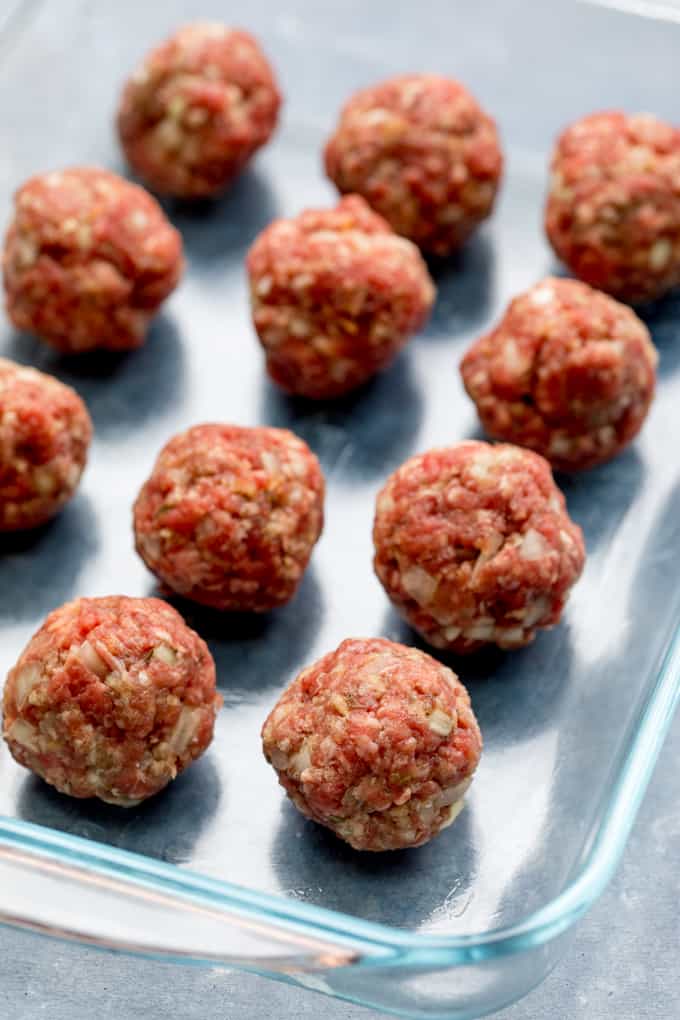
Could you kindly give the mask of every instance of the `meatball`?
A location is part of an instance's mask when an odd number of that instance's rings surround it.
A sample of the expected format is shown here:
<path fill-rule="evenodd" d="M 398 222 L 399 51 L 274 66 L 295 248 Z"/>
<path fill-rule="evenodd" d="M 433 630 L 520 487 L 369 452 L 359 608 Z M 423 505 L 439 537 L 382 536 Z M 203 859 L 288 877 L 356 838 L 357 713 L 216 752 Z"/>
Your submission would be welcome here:
<path fill-rule="evenodd" d="M 14 758 L 61 792 L 80 798 L 94 797 L 124 807 L 133 806 L 162 789 L 204 751 L 211 742 L 216 714 L 223 702 L 215 687 L 215 666 L 206 644 L 168 604 L 156 598 L 107 597 L 77 599 L 52 612 L 31 640 L 9 674 L 4 689 L 3 735 Z"/>
<path fill-rule="evenodd" d="M 53 517 L 74 494 L 85 465 L 92 434 L 92 423 L 85 405 L 76 392 L 53 377 L 36 370 L 17 365 L 0 357 L 0 531 L 12 531 L 37 527 Z"/>
<path fill-rule="evenodd" d="M 373 213 L 361 198 L 350 195 L 331 210 L 307 210 L 292 220 L 275 220 L 253 243 L 247 258 L 254 325 L 265 351 L 268 374 L 287 392 L 317 399 L 336 397 L 359 386 L 388 365 L 408 339 L 425 324 L 434 300 L 436 290 L 416 246 L 395 235 L 383 219 Z"/>
<path fill-rule="evenodd" d="M 325 147 L 325 170 L 340 192 L 357 192 L 390 223 L 394 230 L 416 242 L 425 252 L 447 257 L 466 241 L 480 222 L 491 214 L 502 171 L 502 156 L 495 124 L 461 83 L 437 75 L 415 74 L 393 78 L 354 94 L 343 108 L 338 126 Z"/>
<path fill-rule="evenodd" d="M 549 464 L 538 454 L 509 445 L 493 445 L 469 440 L 444 449 L 434 449 L 410 459 L 394 472 L 378 496 L 374 526 L 375 570 L 390 599 L 411 626 L 433 646 L 467 654 L 490 642 L 508 650 L 530 644 L 539 629 L 557 624 L 569 592 L 582 571 L 585 556 L 582 532 L 569 518 L 563 496 L 554 483 Z"/>
<path fill-rule="evenodd" d="M 6 236 L 3 265 L 8 315 L 17 328 L 31 331 L 63 353 L 76 353 L 100 348 L 121 351 L 141 346 L 150 320 L 178 282 L 183 268 L 181 235 L 168 222 L 157 202 L 141 188 L 108 171 L 86 166 L 36 176 L 28 180 L 15 195 L 15 214 Z"/>
<path fill-rule="evenodd" d="M 264 753 L 296 807 L 308 817 L 325 826 L 356 849 L 375 851 L 415 847 L 428 841 L 456 818 L 480 757 L 482 740 L 466 689 L 453 672 L 423 652 L 383 639 L 349 639 L 301 673 L 279 700 L 262 728 Z"/>
<path fill-rule="evenodd" d="M 559 138 L 551 161 L 552 177 L 545 212 L 546 233 L 556 253 L 578 278 L 632 304 L 657 298 L 680 284 L 680 130 L 650 115 L 629 115 L 619 112 L 606 112 L 587 116 L 568 127 Z"/>
<path fill-rule="evenodd" d="M 149 54 L 125 85 L 118 113 L 118 128 L 122 146 L 132 167 L 154 190 L 187 199 L 215 195 L 227 187 L 254 154 L 269 139 L 275 127 L 281 99 L 271 67 L 252 35 L 214 23 L 196 23 L 183 27 Z"/>
<path fill-rule="evenodd" d="M 285 429 L 208 424 L 193 427 L 171 439 L 162 450 L 148 479 L 143 486 L 134 506 L 134 528 L 137 551 L 152 572 L 171 590 L 194 601 L 220 610 L 265 611 L 289 601 L 298 587 L 323 525 L 324 480 L 317 459 L 305 442 Z"/>
<path fill-rule="evenodd" d="M 631 309 L 582 283 L 573 280 L 548 278 L 513 300 L 497 327 L 471 345 L 462 362 L 461 372 L 465 388 L 476 405 L 484 427 L 491 436 L 529 447 L 544 455 L 555 468 L 568 471 L 592 467 L 613 457 L 635 437 L 644 422 L 654 394 L 657 354 L 646 327 Z"/>

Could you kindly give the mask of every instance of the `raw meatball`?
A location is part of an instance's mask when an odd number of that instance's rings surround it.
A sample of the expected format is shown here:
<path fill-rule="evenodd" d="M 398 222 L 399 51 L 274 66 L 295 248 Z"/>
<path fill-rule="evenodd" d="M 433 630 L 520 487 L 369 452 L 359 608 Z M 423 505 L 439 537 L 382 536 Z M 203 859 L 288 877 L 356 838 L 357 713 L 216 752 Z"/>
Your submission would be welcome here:
<path fill-rule="evenodd" d="M 513 300 L 497 327 L 474 343 L 462 361 L 461 372 L 465 388 L 476 405 L 484 427 L 491 436 L 525 445 L 544 455 L 555 468 L 568 471 L 591 467 L 615 456 L 636 436 L 644 421 L 654 394 L 657 354 L 645 325 L 629 308 L 582 283 L 572 280 L 548 278 Z"/>
<path fill-rule="evenodd" d="M 456 674 L 423 652 L 383 639 L 350 639 L 303 671 L 282 695 L 262 729 L 264 754 L 277 772 L 281 784 L 302 814 L 329 828 L 356 849 L 378 851 L 420 846 L 436 835 L 456 818 L 480 757 L 482 740 L 468 694 Z"/>
<path fill-rule="evenodd" d="M 137 551 L 147 565 L 171 590 L 200 603 L 222 610 L 265 611 L 289 601 L 297 589 L 323 526 L 324 480 L 316 457 L 303 440 L 284 429 L 210 424 L 196 426 L 172 438 L 161 451 L 151 475 L 142 488 L 134 507 L 134 526 Z"/>
<path fill-rule="evenodd" d="M 334 210 L 307 210 L 292 220 L 277 220 L 262 232 L 252 246 L 247 258 L 254 324 L 266 354 L 268 373 L 287 392 L 319 399 L 338 396 L 362 384 L 390 363 L 406 341 L 426 322 L 436 294 L 434 286 L 416 246 L 394 234 L 385 221 L 371 211 L 362 198 L 353 195 L 342 200 Z"/>
<path fill-rule="evenodd" d="M 507 650 L 531 643 L 538 629 L 557 624 L 570 589 L 582 571 L 585 555 L 581 530 L 568 516 L 563 495 L 554 483 L 549 464 L 538 454 L 509 445 L 491 445 L 472 440 L 412 457 L 394 472 L 378 496 L 374 526 L 375 570 L 391 601 L 411 625 L 433 646 L 467 654 L 491 642 Z"/>
<path fill-rule="evenodd" d="M 85 465 L 92 434 L 92 423 L 84 403 L 75 391 L 51 376 L 0 357 L 0 532 L 32 528 L 42 524 L 55 515 L 74 494 Z"/>
<path fill-rule="evenodd" d="M 393 78 L 354 94 L 342 110 L 340 121 L 325 150 L 325 170 L 340 191 L 360 193 L 378 213 L 385 217 L 395 230 L 418 244 L 424 251 L 441 256 L 449 255 L 463 244 L 481 221 L 490 216 L 502 171 L 502 156 L 495 124 L 460 82 L 435 75 L 414 74 Z"/>
<path fill-rule="evenodd" d="M 181 235 L 170 225 L 157 202 L 143 189 L 110 172 L 86 166 L 35 176 L 22 185 L 15 197 L 15 215 L 6 237 L 3 264 L 8 315 L 17 328 L 31 331 L 65 354 L 97 349 L 124 350 L 141 346 L 150 320 L 179 281 L 183 268 Z"/>
<path fill-rule="evenodd" d="M 118 126 L 121 142 L 131 166 L 156 191 L 186 198 L 210 196 L 221 192 L 244 167 L 256 150 L 267 142 L 275 127 L 281 99 L 271 67 L 252 35 L 213 23 L 199 23 L 185 26 L 151 52 L 125 85 L 118 114 Z"/>
<path fill-rule="evenodd" d="M 648 114 L 629 116 L 620 112 L 605 112 L 587 116 L 568 127 L 559 138 L 551 163 L 552 175 L 545 213 L 546 233 L 556 253 L 579 278 L 621 299 L 633 303 L 654 299 L 680 284 L 680 130 Z"/>
<path fill-rule="evenodd" d="M 215 717 L 223 701 L 215 688 L 215 665 L 205 643 L 168 604 L 157 599 L 114 596 L 71 601 L 50 614 L 26 647 L 7 679 L 4 691 L 3 735 L 14 758 L 62 792 L 78 798 L 94 797 L 119 806 L 133 806 L 162 789 L 204 751 L 211 742 Z"/>

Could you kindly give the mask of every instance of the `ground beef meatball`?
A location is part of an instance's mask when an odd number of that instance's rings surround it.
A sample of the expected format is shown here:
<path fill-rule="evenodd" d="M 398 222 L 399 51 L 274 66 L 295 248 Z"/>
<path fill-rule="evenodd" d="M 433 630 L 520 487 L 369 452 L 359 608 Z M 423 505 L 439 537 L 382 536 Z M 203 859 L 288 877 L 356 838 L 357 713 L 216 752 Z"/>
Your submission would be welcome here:
<path fill-rule="evenodd" d="M 0 531 L 11 531 L 32 528 L 44 523 L 57 513 L 75 492 L 85 465 L 92 432 L 92 423 L 84 403 L 74 390 L 48 375 L 0 357 Z"/>
<path fill-rule="evenodd" d="M 395 231 L 411 239 L 425 251 L 442 257 L 451 254 L 465 242 L 480 222 L 491 213 L 502 170 L 502 156 L 495 124 L 460 82 L 435 75 L 414 74 L 393 78 L 354 94 L 343 108 L 338 126 L 325 147 L 325 171 L 342 193 L 354 192 L 362 195 L 391 225 Z"/>
<path fill-rule="evenodd" d="M 147 565 L 169 589 L 199 603 L 222 610 L 265 611 L 289 601 L 297 589 L 323 526 L 324 482 L 319 463 L 305 442 L 285 429 L 209 424 L 196 426 L 172 438 L 161 451 L 151 475 L 142 488 L 134 507 L 134 527 L 137 551 Z"/>
<path fill-rule="evenodd" d="M 417 248 L 404 238 L 397 237 L 382 218 L 374 214 L 360 197 L 350 195 L 331 210 L 307 210 L 292 220 L 276 220 L 258 236 L 247 257 L 254 324 L 265 351 L 269 376 L 288 392 L 318 399 L 336 397 L 360 385 L 391 362 L 398 351 L 426 321 L 435 298 L 435 288 Z"/>
<path fill-rule="evenodd" d="M 214 720 L 223 700 L 215 689 L 215 665 L 205 643 L 168 604 L 155 598 L 110 597 L 74 600 L 53 611 L 35 634 L 9 674 L 4 691 L 3 735 L 14 758 L 62 792 L 78 798 L 94 797 L 119 806 L 133 806 L 162 789 L 204 751 L 212 740 Z"/>
<path fill-rule="evenodd" d="M 497 327 L 474 343 L 462 361 L 461 372 L 465 388 L 476 405 L 484 427 L 491 436 L 527 446 L 544 455 L 555 468 L 568 471 L 592 467 L 613 457 L 635 437 L 644 422 L 654 394 L 657 354 L 646 327 L 631 309 L 582 283 L 573 280 L 548 278 L 513 300 Z"/>
<path fill-rule="evenodd" d="M 253 36 L 210 22 L 186 25 L 150 53 L 125 85 L 118 114 L 118 126 L 121 142 L 131 166 L 156 191 L 186 198 L 210 196 L 222 191 L 242 169 L 256 150 L 267 142 L 276 125 L 281 99 L 271 67 Z"/>
<path fill-rule="evenodd" d="M 141 346 L 150 320 L 178 282 L 183 266 L 181 239 L 156 202 L 145 190 L 108 171 L 85 166 L 41 175 L 29 179 L 15 195 L 15 215 L 6 237 L 3 264 L 8 316 L 17 328 L 33 332 L 63 353 L 75 353 L 100 348 L 123 351 Z"/>
<path fill-rule="evenodd" d="M 303 671 L 282 695 L 262 729 L 264 754 L 279 776 L 279 781 L 302 814 L 329 828 L 356 849 L 376 851 L 422 846 L 456 818 L 480 757 L 482 741 L 468 693 L 453 672 L 423 652 L 383 639 L 350 639 Z"/>
<path fill-rule="evenodd" d="M 549 464 L 538 454 L 510 445 L 493 445 L 469 440 L 445 449 L 435 449 L 409 459 L 390 477 L 378 497 L 374 526 L 375 570 L 390 599 L 405 618 L 432 645 L 459 653 L 472 652 L 490 642 L 508 650 L 531 643 L 538 629 L 557 624 L 570 589 L 581 573 L 585 556 L 582 532 L 569 518 L 563 496 L 554 483 Z"/>
<path fill-rule="evenodd" d="M 654 299 L 680 284 L 680 130 L 650 115 L 627 115 L 618 111 L 590 115 L 569 126 L 559 138 L 551 163 L 552 175 L 545 213 L 546 233 L 556 253 L 579 278 L 621 299 L 633 303 Z"/>

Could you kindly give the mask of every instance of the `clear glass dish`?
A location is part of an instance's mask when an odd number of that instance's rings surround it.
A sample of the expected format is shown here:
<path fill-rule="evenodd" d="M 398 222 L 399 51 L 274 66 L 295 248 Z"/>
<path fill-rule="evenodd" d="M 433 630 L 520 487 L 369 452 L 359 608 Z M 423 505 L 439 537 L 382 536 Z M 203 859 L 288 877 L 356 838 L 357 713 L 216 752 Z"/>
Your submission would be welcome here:
<path fill-rule="evenodd" d="M 680 586 L 678 428 L 680 302 L 669 300 L 647 313 L 661 355 L 659 396 L 640 441 L 612 464 L 563 484 L 572 513 L 585 530 L 590 559 L 562 625 L 519 654 L 489 654 L 455 663 L 470 690 L 485 736 L 485 753 L 464 813 L 454 827 L 420 851 L 361 857 L 294 812 L 259 753 L 258 727 L 281 689 L 300 667 L 350 634 L 378 634 L 415 640 L 391 612 L 370 567 L 372 501 L 384 476 L 414 451 L 476 433 L 476 420 L 457 379 L 456 362 L 472 337 L 494 319 L 510 296 L 554 268 L 540 225 L 548 148 L 560 125 L 585 111 L 614 105 L 675 115 L 679 26 L 572 3 L 431 3 L 406 8 L 387 3 L 276 3 L 252 0 L 242 19 L 261 39 L 277 66 L 287 101 L 279 136 L 224 200 L 202 208 L 170 203 L 168 210 L 185 237 L 188 273 L 140 352 L 127 358 L 68 362 L 3 326 L 0 352 L 54 372 L 77 387 L 90 404 L 97 432 L 82 491 L 58 521 L 34 536 L 3 538 L 0 548 L 0 667 L 4 672 L 49 609 L 77 594 L 150 594 L 153 582 L 131 550 L 130 505 L 163 440 L 191 422 L 215 419 L 291 426 L 308 440 L 321 458 L 329 482 L 327 527 L 300 593 L 290 606 L 266 618 L 226 618 L 181 606 L 213 648 L 225 703 L 214 744 L 205 758 L 158 798 L 130 812 L 63 798 L 0 755 L 0 917 L 8 923 L 109 948 L 187 962 L 240 967 L 407 1016 L 472 1018 L 513 1001 L 542 979 L 558 959 L 571 926 L 600 893 L 616 865 L 677 701 L 680 672 Z M 328 407 L 286 400 L 267 383 L 250 325 L 242 260 L 249 242 L 270 219 L 334 197 L 320 170 L 320 147 L 341 103 L 352 88 L 409 67 L 440 70 L 463 78 L 499 120 L 508 157 L 503 194 L 494 219 L 452 264 L 438 268 L 439 301 L 431 324 L 387 373 L 354 397 Z M 110 125 L 120 81 L 150 44 L 193 13 L 191 3 L 169 0 L 163 5 L 65 1 L 58 5 L 26 4 L 1 23 L 0 202 L 6 219 L 12 189 L 30 172 L 82 161 L 122 168 Z M 203 16 L 225 17 L 221 2 L 203 2 Z"/>

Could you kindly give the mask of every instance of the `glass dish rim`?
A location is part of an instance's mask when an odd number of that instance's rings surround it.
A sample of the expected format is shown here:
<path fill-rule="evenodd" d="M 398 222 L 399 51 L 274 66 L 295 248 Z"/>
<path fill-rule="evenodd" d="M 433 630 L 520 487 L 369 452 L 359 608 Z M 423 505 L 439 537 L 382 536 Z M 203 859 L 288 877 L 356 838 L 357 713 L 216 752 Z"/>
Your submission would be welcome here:
<path fill-rule="evenodd" d="M 552 900 L 512 925 L 466 935 L 433 935 L 404 930 L 379 922 L 369 921 L 335 910 L 302 902 L 273 893 L 256 891 L 143 855 L 25 821 L 0 815 L 0 848 L 32 853 L 72 867 L 86 868 L 89 873 L 121 879 L 149 891 L 170 891 L 186 900 L 208 902 L 241 915 L 276 924 L 277 929 L 351 945 L 362 953 L 358 962 L 364 965 L 409 965 L 445 967 L 468 965 L 539 947 L 567 931 L 595 901 L 613 875 L 629 835 L 680 696 L 680 625 L 667 643 L 655 681 L 639 711 L 631 742 L 608 800 L 578 871 Z M 180 959 L 191 963 L 191 956 Z"/>

